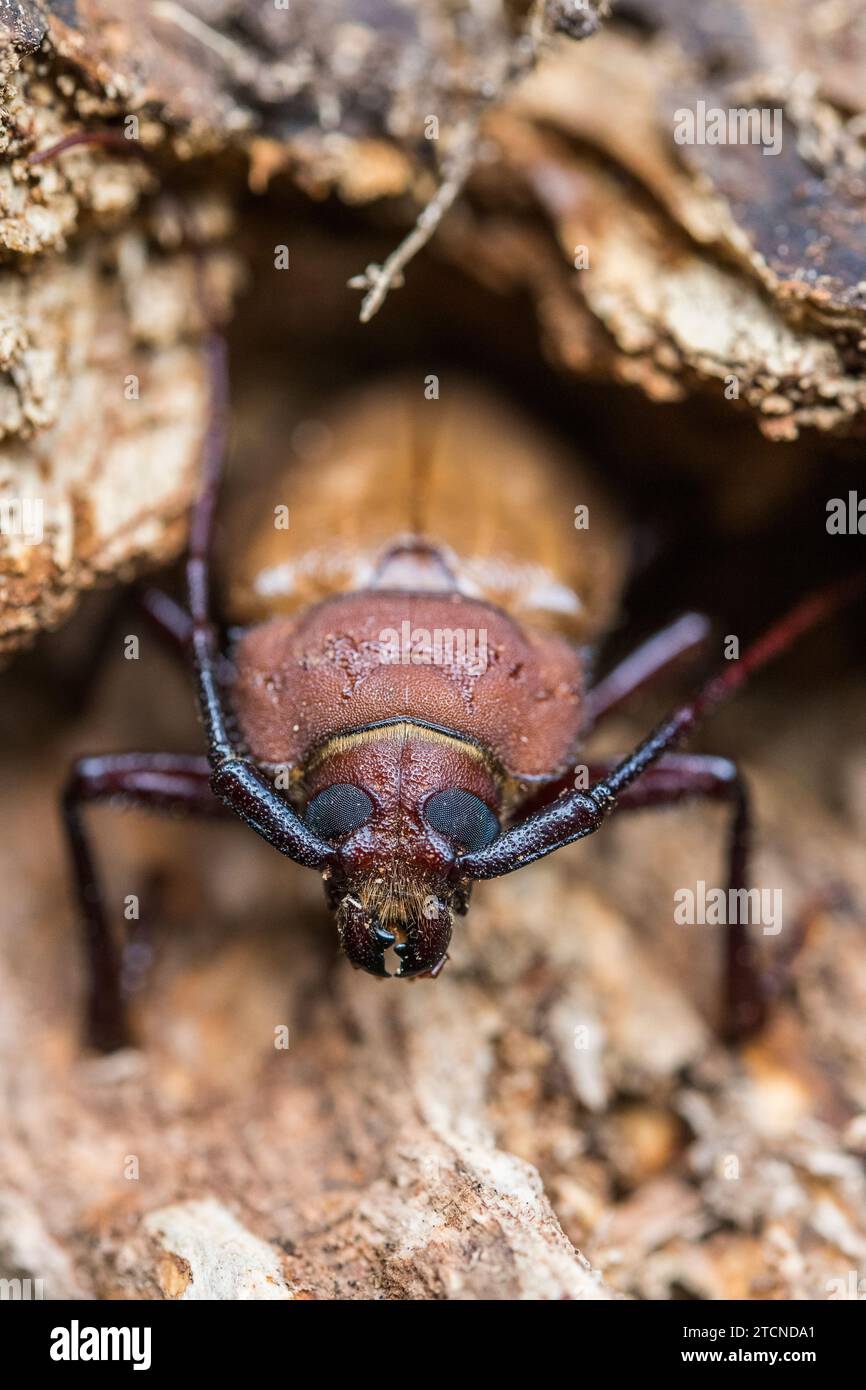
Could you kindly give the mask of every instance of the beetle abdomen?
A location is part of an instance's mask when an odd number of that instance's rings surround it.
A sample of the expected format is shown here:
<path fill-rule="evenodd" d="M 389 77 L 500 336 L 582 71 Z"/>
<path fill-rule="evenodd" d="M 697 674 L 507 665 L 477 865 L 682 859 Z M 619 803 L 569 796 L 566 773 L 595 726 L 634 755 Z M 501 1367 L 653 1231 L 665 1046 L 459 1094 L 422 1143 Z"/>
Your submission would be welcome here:
<path fill-rule="evenodd" d="M 243 624 L 298 612 L 327 597 L 377 588 L 419 592 L 457 591 L 467 597 L 491 602 L 525 625 L 561 634 L 585 644 L 609 626 L 618 602 L 623 569 L 621 534 L 609 509 L 583 471 L 545 436 L 506 406 L 470 387 L 447 385 L 440 400 L 426 400 L 418 380 L 369 389 L 341 409 L 316 456 L 293 460 L 272 487 L 272 505 L 261 506 L 269 521 L 254 535 L 229 598 L 234 617 Z M 289 529 L 275 528 L 273 507 L 289 507 Z"/>

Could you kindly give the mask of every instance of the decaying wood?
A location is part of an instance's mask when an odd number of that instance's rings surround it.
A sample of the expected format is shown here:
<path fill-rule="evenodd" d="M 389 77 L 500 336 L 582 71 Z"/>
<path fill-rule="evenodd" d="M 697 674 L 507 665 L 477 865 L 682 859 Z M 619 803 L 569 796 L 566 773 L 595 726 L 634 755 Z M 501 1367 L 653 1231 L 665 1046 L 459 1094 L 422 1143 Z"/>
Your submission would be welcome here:
<path fill-rule="evenodd" d="M 82 590 L 103 579 L 130 575 L 143 563 L 169 561 L 182 549 L 198 451 L 208 407 L 201 343 L 207 326 L 201 298 L 206 284 L 211 306 L 224 312 L 232 279 L 218 262 L 197 266 L 185 238 L 203 245 L 226 233 L 226 212 L 208 195 L 179 209 L 157 198 L 145 222 L 133 220 L 141 195 L 159 191 L 160 179 L 148 163 L 106 150 L 72 149 L 57 161 L 28 165 L 27 154 L 49 147 L 87 119 L 98 122 L 117 110 L 117 99 L 101 98 L 85 84 L 96 72 L 72 77 L 58 55 L 49 60 L 32 52 L 41 36 L 38 7 L 22 7 L 4 61 L 3 139 L 6 159 L 0 170 L 0 241 L 6 260 L 0 272 L 0 500 L 4 519 L 0 539 L 0 650 L 10 650 L 68 615 Z M 143 118 L 139 131 L 144 142 L 162 129 Z"/>
<path fill-rule="evenodd" d="M 555 229 L 560 254 L 523 263 L 518 253 L 498 267 L 535 293 L 551 354 L 574 370 L 636 383 L 657 399 L 678 398 L 698 388 L 726 389 L 755 410 L 760 427 L 772 439 L 792 439 L 802 427 L 862 432 L 864 406 L 863 337 L 866 320 L 866 237 L 861 214 L 866 186 L 863 86 L 854 94 L 849 64 L 866 64 L 864 18 L 842 7 L 797 6 L 767 6 L 757 1 L 716 7 L 649 2 L 629 7 L 651 29 L 651 36 L 615 19 L 587 45 L 560 44 L 488 123 L 499 153 L 491 158 L 485 211 L 470 229 L 455 232 L 455 254 L 484 263 L 488 230 L 494 257 L 506 175 L 497 163 L 518 174 Z M 710 108 L 764 108 L 778 113 L 782 149 L 767 157 L 758 144 L 676 144 L 675 112 L 694 108 L 700 99 Z M 596 353 L 597 324 L 607 342 Z"/>
<path fill-rule="evenodd" d="M 198 319 L 202 329 L 195 268 L 188 259 L 154 264 L 143 240 L 130 233 L 100 247 L 92 245 L 63 260 L 42 262 L 29 275 L 0 278 L 0 317 L 4 330 L 2 365 L 6 376 L 0 396 L 0 501 L 8 506 L 0 597 L 0 650 L 18 645 L 43 626 L 54 626 L 69 613 L 79 591 L 106 577 L 131 573 L 144 558 L 156 563 L 173 558 L 183 545 L 197 454 L 208 410 L 208 389 L 201 349 L 188 329 Z"/>

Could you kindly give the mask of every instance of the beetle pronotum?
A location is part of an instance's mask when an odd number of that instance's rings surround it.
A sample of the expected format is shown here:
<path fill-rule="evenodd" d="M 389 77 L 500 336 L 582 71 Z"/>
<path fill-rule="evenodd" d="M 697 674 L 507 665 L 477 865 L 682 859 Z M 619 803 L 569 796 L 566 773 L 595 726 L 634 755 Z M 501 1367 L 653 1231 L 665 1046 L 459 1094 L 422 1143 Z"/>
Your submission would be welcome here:
<path fill-rule="evenodd" d="M 187 564 L 188 616 L 162 595 L 151 599 L 151 615 L 193 655 L 208 756 L 129 754 L 79 760 L 65 789 L 64 814 L 86 932 L 90 969 L 89 1032 L 94 1044 L 111 1049 L 128 1039 L 118 951 L 107 919 L 82 818 L 82 803 L 109 798 L 209 815 L 232 812 L 288 858 L 321 872 L 345 954 L 356 967 L 385 976 L 391 948 L 403 977 L 438 974 L 447 957 L 455 915 L 464 913 L 473 881 L 506 874 L 597 831 L 614 808 L 630 810 L 702 797 L 730 806 L 729 885 L 738 890 L 748 882 L 749 808 L 744 782 L 729 760 L 674 751 L 707 714 L 797 636 L 864 589 L 861 575 L 804 601 L 663 722 L 626 758 L 593 768 L 589 786 L 574 790 L 572 768 L 589 727 L 708 635 L 705 621 L 690 614 L 648 642 L 597 686 L 587 689 L 588 653 L 609 622 L 622 583 L 615 527 L 599 503 L 588 531 L 576 531 L 565 497 L 590 486 L 571 466 L 564 472 L 546 443 L 514 421 L 498 431 L 496 456 L 485 445 L 484 401 L 458 395 L 452 404 L 391 392 L 369 395 L 338 432 L 330 463 L 299 463 L 289 476 L 289 497 L 304 525 L 278 532 L 270 522 L 253 542 L 234 585 L 233 604 L 244 624 L 229 656 L 220 653 L 210 610 L 209 556 L 225 445 L 228 398 L 226 345 L 215 335 L 208 342 L 214 405 L 192 517 Z M 727 927 L 725 959 L 725 1031 L 739 1037 L 762 1023 L 766 999 L 744 923 Z M 484 633 L 485 653 L 455 644 L 454 634 Z M 436 653 L 422 635 L 439 631 L 453 638 Z M 342 525 L 317 502 L 336 497 Z M 273 783 L 276 768 L 289 772 L 285 792 Z M 408 648 L 393 646 L 408 624 Z"/>

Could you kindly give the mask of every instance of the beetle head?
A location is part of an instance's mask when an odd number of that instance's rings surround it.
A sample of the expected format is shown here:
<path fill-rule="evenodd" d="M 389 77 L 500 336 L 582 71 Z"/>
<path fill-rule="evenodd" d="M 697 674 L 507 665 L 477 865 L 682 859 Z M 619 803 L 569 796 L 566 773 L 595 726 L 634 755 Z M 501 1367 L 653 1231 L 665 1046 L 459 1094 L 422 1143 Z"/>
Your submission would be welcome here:
<path fill-rule="evenodd" d="M 482 847 L 498 834 L 499 782 L 479 750 L 455 736 L 402 720 L 390 725 L 334 739 L 307 772 L 306 820 L 320 837 L 336 845 L 339 863 L 328 883 L 328 896 L 336 912 L 341 946 L 353 965 L 378 976 L 436 976 L 445 964 L 455 913 L 466 912 L 467 890 L 456 864 L 461 853 Z M 396 972 L 388 971 L 385 954 L 392 949 L 400 965 Z"/>

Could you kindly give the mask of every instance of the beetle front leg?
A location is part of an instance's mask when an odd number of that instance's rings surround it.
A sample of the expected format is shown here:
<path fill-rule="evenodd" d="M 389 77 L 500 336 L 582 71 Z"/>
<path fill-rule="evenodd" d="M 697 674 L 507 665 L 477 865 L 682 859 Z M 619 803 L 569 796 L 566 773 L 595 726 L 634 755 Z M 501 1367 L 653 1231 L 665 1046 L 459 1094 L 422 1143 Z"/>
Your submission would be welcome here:
<path fill-rule="evenodd" d="M 109 923 L 96 866 L 81 812 L 86 803 L 103 800 L 120 800 L 127 804 L 165 811 L 179 810 L 211 817 L 227 814 L 209 788 L 210 768 L 205 757 L 158 754 L 124 754 L 80 759 L 74 766 L 63 793 L 62 812 L 83 926 L 89 974 L 86 1012 L 88 1041 L 100 1051 L 112 1051 L 131 1042 L 122 985 L 122 956 Z"/>

